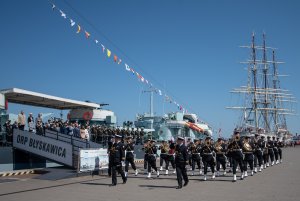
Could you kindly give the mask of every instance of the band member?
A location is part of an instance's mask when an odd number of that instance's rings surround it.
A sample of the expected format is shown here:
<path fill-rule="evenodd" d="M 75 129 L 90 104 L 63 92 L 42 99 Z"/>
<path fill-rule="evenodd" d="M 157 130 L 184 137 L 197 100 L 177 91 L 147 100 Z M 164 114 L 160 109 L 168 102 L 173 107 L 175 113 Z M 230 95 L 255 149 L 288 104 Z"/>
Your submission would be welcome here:
<path fill-rule="evenodd" d="M 254 171 L 256 174 L 257 170 L 257 164 L 259 168 L 259 172 L 261 172 L 263 168 L 263 156 L 264 142 L 263 140 L 258 138 L 259 136 L 259 134 L 255 134 L 255 137 L 253 141 L 254 149 Z"/>
<path fill-rule="evenodd" d="M 268 148 L 268 144 L 265 140 L 265 137 L 263 136 L 261 136 L 263 151 L 263 157 L 264 165 L 264 169 L 266 169 L 268 164 L 268 156 L 269 158 L 268 152 L 269 152 Z"/>
<path fill-rule="evenodd" d="M 115 141 L 111 148 L 112 164 L 112 182 L 111 186 L 116 186 L 117 184 L 117 180 L 116 171 L 118 171 L 119 175 L 120 173 L 124 184 L 126 183 L 127 179 L 122 168 L 122 161 L 125 159 L 124 154 L 124 146 L 121 142 L 121 140 L 122 136 L 119 135 L 115 135 Z"/>
<path fill-rule="evenodd" d="M 192 155 L 192 175 L 194 175 L 195 167 L 197 163 L 198 170 L 199 168 L 200 175 L 202 174 L 201 165 L 200 149 L 201 150 L 200 140 L 196 139 L 194 139 L 194 143 L 191 147 L 190 145 L 190 149 L 189 151 Z"/>
<path fill-rule="evenodd" d="M 253 170 L 253 164 L 254 160 L 253 151 L 253 145 L 251 145 L 249 139 L 251 138 L 248 136 L 246 136 L 243 141 L 243 145 L 242 148 L 244 156 L 244 162 L 243 160 L 244 164 L 244 176 L 247 177 L 248 175 L 247 171 L 247 167 L 248 163 L 251 171 L 251 175 L 252 177 L 254 173 Z"/>
<path fill-rule="evenodd" d="M 190 151 L 191 149 L 192 144 L 193 146 L 193 141 L 192 143 L 191 138 L 188 138 L 186 142 L 186 144 L 188 152 L 188 160 L 190 168 L 191 170 L 192 168 L 192 155 Z"/>
<path fill-rule="evenodd" d="M 244 178 L 243 169 L 243 160 L 242 145 L 240 138 L 240 133 L 237 131 L 235 131 L 234 134 L 232 141 L 228 146 L 229 153 L 232 158 L 233 168 L 233 182 L 236 182 L 237 178 L 236 179 L 236 174 L 237 166 L 239 165 L 241 172 L 241 180 L 245 179 Z"/>
<path fill-rule="evenodd" d="M 271 136 L 267 136 L 268 152 L 269 157 L 268 160 L 269 162 L 269 159 L 271 160 L 271 164 L 273 167 L 274 163 L 274 153 L 273 148 L 274 150 L 274 144 L 272 140 L 271 141 Z M 267 165 L 268 167 L 269 165 L 269 163 L 268 161 Z"/>
<path fill-rule="evenodd" d="M 204 179 L 202 180 L 206 181 L 207 179 L 207 173 L 208 167 L 209 165 L 212 172 L 212 179 L 216 178 L 215 177 L 215 172 L 214 174 L 215 166 L 215 159 L 213 154 L 214 148 L 211 143 L 211 139 L 210 137 L 206 137 L 203 147 L 201 148 L 200 152 L 202 159 L 204 167 Z"/>
<path fill-rule="evenodd" d="M 188 154 L 187 147 L 183 144 L 184 138 L 182 137 L 178 137 L 177 139 L 177 143 L 175 147 L 175 160 L 177 177 L 178 185 L 176 188 L 177 189 L 181 189 L 182 187 L 182 179 L 184 180 L 184 184 L 183 186 L 187 186 L 189 181 L 187 174 L 186 166 L 188 163 Z"/>
<path fill-rule="evenodd" d="M 218 176 L 221 174 L 219 173 L 220 167 L 221 164 L 224 172 L 223 175 L 226 175 L 226 159 L 227 161 L 226 155 L 225 155 L 227 151 L 227 147 L 223 140 L 223 138 L 218 138 L 217 142 L 214 147 L 214 150 L 216 154 L 216 163 L 217 176 Z"/>
<path fill-rule="evenodd" d="M 147 171 L 148 167 L 148 152 L 149 150 L 147 149 L 150 143 L 150 139 L 148 139 L 146 143 L 145 143 L 143 148 L 141 149 L 144 150 L 144 174 L 147 174 L 148 170 Z"/>
<path fill-rule="evenodd" d="M 132 138 L 133 137 L 129 136 L 126 138 L 127 142 L 125 146 L 124 145 L 125 155 L 125 175 L 127 178 L 128 172 L 129 163 L 130 163 L 132 168 L 135 172 L 135 176 L 137 176 L 138 172 L 138 169 L 137 171 L 136 166 L 134 162 L 134 144 L 132 140 Z"/>
<path fill-rule="evenodd" d="M 112 158 L 113 160 L 113 153 L 114 155 L 113 150 L 112 148 L 115 140 L 115 136 L 112 136 L 109 142 L 108 143 L 108 150 L 107 148 L 108 152 L 107 151 L 109 159 L 108 170 L 108 176 L 111 177 L 112 167 L 113 162 Z"/>
<path fill-rule="evenodd" d="M 277 137 L 277 141 L 278 151 L 280 161 L 278 162 L 282 163 L 282 149 L 280 148 L 284 147 L 284 145 L 282 141 L 279 141 L 279 137 Z"/>
<path fill-rule="evenodd" d="M 279 164 L 279 159 L 278 161 L 279 155 L 278 150 L 278 146 L 275 136 L 272 137 L 273 143 L 274 147 L 273 145 L 273 150 L 275 158 L 275 164 Z"/>
<path fill-rule="evenodd" d="M 163 170 L 163 163 L 164 161 L 166 165 L 167 162 L 167 159 L 168 155 L 169 147 L 168 143 L 164 140 L 162 140 L 162 142 L 160 146 L 159 145 L 159 150 L 161 150 L 160 157 L 160 170 Z"/>
<path fill-rule="evenodd" d="M 169 150 L 167 155 L 166 164 L 166 175 L 168 175 L 169 169 L 169 165 L 171 162 L 171 165 L 174 171 L 173 174 L 177 173 L 176 172 L 175 161 L 174 154 L 175 156 L 175 143 L 173 141 L 169 141 Z"/>
<path fill-rule="evenodd" d="M 151 179 L 151 168 L 152 168 L 156 171 L 157 175 L 158 178 L 159 176 L 159 171 L 156 166 L 156 162 L 157 148 L 155 145 L 156 140 L 151 140 L 147 148 L 148 152 L 148 174 L 147 178 Z"/>

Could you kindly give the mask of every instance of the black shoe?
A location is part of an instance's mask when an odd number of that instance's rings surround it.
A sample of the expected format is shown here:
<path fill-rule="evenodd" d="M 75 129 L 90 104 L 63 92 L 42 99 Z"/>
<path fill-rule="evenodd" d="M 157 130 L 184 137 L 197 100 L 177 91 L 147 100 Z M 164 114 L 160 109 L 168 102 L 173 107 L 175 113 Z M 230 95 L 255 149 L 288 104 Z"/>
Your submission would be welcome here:
<path fill-rule="evenodd" d="M 126 184 L 127 180 L 126 178 L 124 181 L 123 179 L 123 184 Z"/>
<path fill-rule="evenodd" d="M 108 186 L 112 187 L 117 185 L 116 184 L 111 184 Z"/>
<path fill-rule="evenodd" d="M 189 182 L 187 182 L 189 181 L 185 182 L 183 186 L 187 186 Z"/>
<path fill-rule="evenodd" d="M 176 189 L 181 189 L 183 187 L 181 186 L 177 186 Z"/>

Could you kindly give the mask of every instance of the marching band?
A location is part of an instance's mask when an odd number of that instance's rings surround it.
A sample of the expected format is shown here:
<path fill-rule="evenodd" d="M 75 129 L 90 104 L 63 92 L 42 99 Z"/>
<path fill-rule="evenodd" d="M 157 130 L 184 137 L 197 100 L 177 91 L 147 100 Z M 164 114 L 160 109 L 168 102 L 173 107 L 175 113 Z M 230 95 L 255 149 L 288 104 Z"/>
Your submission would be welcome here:
<path fill-rule="evenodd" d="M 282 162 L 282 151 L 283 143 L 277 138 L 268 136 L 266 141 L 264 136 L 256 134 L 254 138 L 247 136 L 241 137 L 239 132 L 235 132 L 231 140 L 227 141 L 220 137 L 215 144 L 210 137 L 206 137 L 203 143 L 201 139 L 195 139 L 194 142 L 189 141 L 184 143 L 185 140 L 182 136 L 177 138 L 176 143 L 172 141 L 162 141 L 158 147 L 155 140 L 150 139 L 143 145 L 144 157 L 144 167 L 148 180 L 155 171 L 158 178 L 163 168 L 163 164 L 165 164 L 165 175 L 169 174 L 170 163 L 173 169 L 173 174 L 176 174 L 178 184 L 177 189 L 180 189 L 184 186 L 188 185 L 189 180 L 186 166 L 190 164 L 191 172 L 191 176 L 196 175 L 203 176 L 203 181 L 207 180 L 208 169 L 210 169 L 211 175 L 211 179 L 215 179 L 215 177 L 224 176 L 229 172 L 233 172 L 233 182 L 237 182 L 237 168 L 239 167 L 241 174 L 240 179 L 242 180 L 248 176 L 248 169 L 251 176 L 258 172 L 262 172 L 266 168 Z M 112 186 L 117 185 L 116 172 L 120 173 L 125 184 L 127 180 L 129 165 L 130 164 L 135 173 L 135 177 L 139 174 L 134 161 L 134 144 L 132 136 L 128 135 L 122 144 L 121 140 L 122 136 L 116 134 L 109 145 L 108 153 L 109 157 L 109 168 L 108 172 L 112 179 Z M 159 159 L 160 168 L 156 167 L 157 151 L 160 150 L 160 155 Z M 125 174 L 122 169 L 122 161 L 125 161 Z M 194 172 L 197 166 L 198 171 Z M 203 175 L 202 172 L 202 163 L 203 165 Z M 220 175 L 221 168 L 222 171 Z"/>

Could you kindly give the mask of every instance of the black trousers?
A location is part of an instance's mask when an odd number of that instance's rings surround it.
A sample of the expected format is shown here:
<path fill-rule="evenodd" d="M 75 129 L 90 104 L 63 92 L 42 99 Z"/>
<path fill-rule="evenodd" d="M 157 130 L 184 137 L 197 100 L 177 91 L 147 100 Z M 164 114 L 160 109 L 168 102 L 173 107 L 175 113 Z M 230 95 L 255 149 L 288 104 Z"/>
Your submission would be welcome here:
<path fill-rule="evenodd" d="M 108 176 L 111 176 L 112 172 L 112 168 L 113 162 L 109 157 L 108 170 Z"/>
<path fill-rule="evenodd" d="M 240 151 L 236 151 L 232 153 L 233 170 L 233 174 L 236 174 L 236 171 L 238 164 L 241 170 L 242 173 L 243 171 L 243 156 L 241 152 Z"/>
<path fill-rule="evenodd" d="M 208 167 L 209 165 L 213 174 L 214 173 L 215 165 L 214 159 L 212 155 L 203 155 L 202 159 L 204 167 L 204 173 L 206 176 Z"/>
<path fill-rule="evenodd" d="M 136 166 L 134 162 L 134 158 L 132 157 L 128 158 L 126 158 L 125 163 L 125 172 L 128 172 L 129 164 L 130 164 L 133 170 L 136 170 Z"/>
<path fill-rule="evenodd" d="M 263 158 L 262 151 L 261 150 L 257 150 L 254 154 L 254 167 L 257 167 L 257 163 L 259 168 L 261 166 L 263 162 Z"/>
<path fill-rule="evenodd" d="M 278 148 L 279 159 L 281 160 L 282 158 L 282 149 L 280 148 Z"/>
<path fill-rule="evenodd" d="M 269 160 L 269 154 L 267 153 L 263 153 L 263 158 L 264 164 L 268 163 L 269 162 L 268 158 Z"/>
<path fill-rule="evenodd" d="M 145 154 L 144 157 L 144 169 L 147 169 L 148 165 L 148 154 Z"/>
<path fill-rule="evenodd" d="M 188 181 L 187 171 L 185 165 L 185 163 L 179 163 L 181 164 L 176 164 L 176 172 L 177 176 L 178 186 L 182 187 L 182 178 L 185 182 L 186 184 L 189 180 Z"/>
<path fill-rule="evenodd" d="M 253 166 L 254 158 L 253 154 L 245 154 L 245 157 L 243 163 L 244 163 L 244 167 L 243 170 L 246 171 L 247 171 L 247 167 L 249 163 L 250 170 L 253 170 Z"/>
<path fill-rule="evenodd" d="M 279 157 L 278 148 L 274 148 L 273 150 L 275 158 L 276 162 L 277 161 Z"/>
<path fill-rule="evenodd" d="M 173 155 L 167 155 L 166 164 L 166 170 L 169 170 L 169 164 L 171 163 L 172 168 L 175 169 L 175 160 Z"/>
<path fill-rule="evenodd" d="M 152 155 L 148 157 L 148 173 L 152 172 L 151 171 L 151 167 L 152 168 L 157 172 L 156 162 L 156 158 Z"/>
<path fill-rule="evenodd" d="M 167 161 L 166 163 L 167 159 L 167 156 L 169 156 L 165 153 L 161 153 L 163 154 L 160 154 L 160 166 L 163 166 L 163 162 L 165 162 L 166 165 Z"/>
<path fill-rule="evenodd" d="M 192 168 L 193 172 L 195 169 L 196 163 L 199 170 L 201 169 L 201 159 L 199 154 L 192 154 Z"/>
<path fill-rule="evenodd" d="M 192 166 L 192 154 L 189 153 L 188 156 L 188 161 L 190 166 Z"/>
<path fill-rule="evenodd" d="M 216 170 L 218 171 L 220 170 L 220 166 L 221 164 L 224 171 L 226 170 L 226 157 L 222 154 L 217 154 L 216 157 L 216 162 L 217 162 L 216 166 Z"/>
<path fill-rule="evenodd" d="M 116 185 L 117 183 L 117 179 L 116 172 L 117 172 L 121 175 L 123 182 L 127 180 L 126 179 L 124 172 L 122 168 L 122 164 L 120 163 L 116 163 L 118 164 L 113 164 L 112 167 L 112 184 Z"/>
<path fill-rule="evenodd" d="M 275 161 L 274 160 L 274 153 L 273 149 L 270 149 L 268 150 L 269 156 L 268 162 L 270 158 L 271 162 Z"/>

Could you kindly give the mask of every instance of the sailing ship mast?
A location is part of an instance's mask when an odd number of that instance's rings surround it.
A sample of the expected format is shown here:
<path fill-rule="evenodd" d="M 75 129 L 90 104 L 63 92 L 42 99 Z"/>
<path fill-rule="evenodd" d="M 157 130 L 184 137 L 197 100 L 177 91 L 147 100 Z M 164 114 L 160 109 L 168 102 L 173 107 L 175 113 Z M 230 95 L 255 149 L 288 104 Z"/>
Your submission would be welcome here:
<path fill-rule="evenodd" d="M 230 107 L 226 107 L 229 109 L 235 109 L 242 110 L 244 116 L 240 125 L 236 128 L 246 135 L 251 134 L 258 133 L 266 135 L 278 135 L 280 129 L 288 132 L 286 122 L 286 115 L 295 114 L 295 111 L 286 107 L 286 105 L 292 103 L 294 98 L 288 91 L 280 88 L 278 69 L 277 65 L 283 62 L 275 61 L 275 49 L 271 47 L 266 47 L 266 37 L 263 33 L 263 42 L 262 46 L 257 46 L 255 40 L 255 35 L 253 32 L 250 46 L 241 46 L 251 50 L 251 58 L 245 62 L 240 62 L 248 65 L 248 81 L 247 86 L 243 86 L 232 90 L 231 92 L 234 93 L 244 94 L 245 99 L 244 106 Z M 271 49 L 271 53 L 272 61 L 268 61 L 268 55 Z M 258 58 L 260 51 L 262 54 L 261 58 Z"/>

